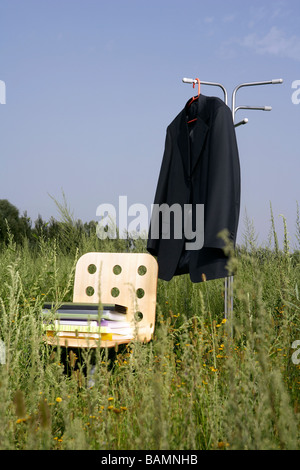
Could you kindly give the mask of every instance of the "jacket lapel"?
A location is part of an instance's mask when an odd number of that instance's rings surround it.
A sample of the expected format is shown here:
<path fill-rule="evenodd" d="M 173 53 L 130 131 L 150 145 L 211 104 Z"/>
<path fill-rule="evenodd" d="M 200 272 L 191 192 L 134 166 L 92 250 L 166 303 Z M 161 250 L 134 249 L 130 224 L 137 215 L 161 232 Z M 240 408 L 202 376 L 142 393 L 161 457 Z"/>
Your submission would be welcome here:
<path fill-rule="evenodd" d="M 206 137 L 209 127 L 206 123 L 207 117 L 206 97 L 201 94 L 197 101 L 192 104 L 195 108 L 194 113 L 197 118 L 196 122 L 190 126 L 187 124 L 187 104 L 179 116 L 179 123 L 178 140 L 177 140 L 182 160 L 183 167 L 187 178 L 190 178 L 198 162 Z"/>
<path fill-rule="evenodd" d="M 190 153 L 190 148 L 188 128 L 186 117 L 185 109 L 179 114 L 179 126 L 177 142 L 179 148 L 185 175 L 188 178 L 190 174 L 190 161 L 189 157 Z"/>
<path fill-rule="evenodd" d="M 208 127 L 206 123 L 199 117 L 198 117 L 196 122 L 193 128 L 190 132 L 190 166 L 191 164 L 190 172 L 190 176 L 192 175 L 199 160 L 206 138 L 207 133 L 208 131 Z"/>

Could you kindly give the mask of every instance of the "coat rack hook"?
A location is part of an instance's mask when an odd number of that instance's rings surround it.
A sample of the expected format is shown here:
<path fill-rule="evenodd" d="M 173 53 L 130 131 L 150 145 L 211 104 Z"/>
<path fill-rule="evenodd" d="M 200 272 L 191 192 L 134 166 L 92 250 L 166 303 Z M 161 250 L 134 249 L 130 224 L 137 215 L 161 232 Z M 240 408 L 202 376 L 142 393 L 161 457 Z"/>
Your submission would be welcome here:
<path fill-rule="evenodd" d="M 228 94 L 226 89 L 222 84 L 214 82 L 209 82 L 201 80 L 201 85 L 203 85 L 216 86 L 221 88 L 224 94 L 224 101 L 226 105 L 228 102 Z M 196 82 L 196 80 L 191 78 L 183 78 L 182 81 L 184 83 L 195 84 Z"/>

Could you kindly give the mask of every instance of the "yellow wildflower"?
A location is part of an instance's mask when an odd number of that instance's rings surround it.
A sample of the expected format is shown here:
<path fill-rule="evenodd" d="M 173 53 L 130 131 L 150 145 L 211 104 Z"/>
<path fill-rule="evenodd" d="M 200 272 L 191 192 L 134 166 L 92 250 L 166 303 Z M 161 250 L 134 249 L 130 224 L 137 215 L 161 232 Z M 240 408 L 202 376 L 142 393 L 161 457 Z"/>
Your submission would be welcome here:
<path fill-rule="evenodd" d="M 229 444 L 227 442 L 223 442 L 221 441 L 219 442 L 218 443 L 218 448 L 223 449 L 221 448 L 229 447 Z"/>

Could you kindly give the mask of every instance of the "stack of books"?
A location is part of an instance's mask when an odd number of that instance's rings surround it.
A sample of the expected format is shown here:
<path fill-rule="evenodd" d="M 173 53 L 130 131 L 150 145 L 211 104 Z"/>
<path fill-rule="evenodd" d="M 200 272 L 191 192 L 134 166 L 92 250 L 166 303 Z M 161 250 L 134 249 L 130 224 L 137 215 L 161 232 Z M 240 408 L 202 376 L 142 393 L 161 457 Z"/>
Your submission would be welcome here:
<path fill-rule="evenodd" d="M 45 303 L 42 310 L 42 315 L 43 325 L 47 335 L 50 336 L 56 335 L 64 338 L 82 338 L 99 339 L 106 341 L 130 340 L 134 338 L 134 325 L 126 320 L 127 307 L 116 304 L 103 304 L 65 303 L 55 310 L 54 305 L 50 303 Z"/>

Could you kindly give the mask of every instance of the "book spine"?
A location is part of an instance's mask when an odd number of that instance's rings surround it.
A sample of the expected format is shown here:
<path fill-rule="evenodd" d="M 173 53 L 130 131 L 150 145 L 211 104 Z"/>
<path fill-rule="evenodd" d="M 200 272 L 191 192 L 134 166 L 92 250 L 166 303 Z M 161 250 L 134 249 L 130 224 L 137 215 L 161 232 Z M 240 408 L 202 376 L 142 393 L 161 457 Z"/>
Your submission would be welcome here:
<path fill-rule="evenodd" d="M 62 325 L 57 324 L 53 324 L 51 325 L 47 325 L 43 328 L 47 331 L 59 331 L 74 332 L 76 331 L 81 332 L 85 332 L 90 333 L 88 332 L 102 333 L 106 333 L 108 332 L 106 327 L 93 326 L 87 325 L 89 326 L 73 325 L 68 324 Z"/>
<path fill-rule="evenodd" d="M 115 311 L 119 313 L 126 314 L 127 312 L 127 307 L 117 304 L 101 304 L 103 305 L 85 303 L 81 304 L 75 303 L 67 303 L 62 305 L 55 311 L 73 311 L 75 310 L 80 312 L 86 310 L 90 311 L 91 313 L 95 312 L 96 313 L 100 311 L 110 310 Z M 44 303 L 43 309 L 51 312 L 55 306 L 47 303 Z"/>
<path fill-rule="evenodd" d="M 46 325 L 44 327 L 45 331 L 53 331 L 70 332 L 74 332 L 79 331 L 77 332 L 96 333 L 115 333 L 123 336 L 126 335 L 132 335 L 132 328 L 121 328 L 116 331 L 112 328 L 103 326 L 96 326 L 89 325 L 85 326 L 81 325 L 63 324 L 63 325 L 55 322 L 54 324 Z"/>
<path fill-rule="evenodd" d="M 100 313 L 96 312 L 92 312 L 75 311 L 70 312 L 64 311 L 57 311 L 54 315 L 47 311 L 42 311 L 42 318 L 71 319 L 93 319 L 98 318 L 109 319 L 117 321 L 125 321 L 126 315 L 122 313 L 116 314 L 112 312 L 104 312 Z"/>

